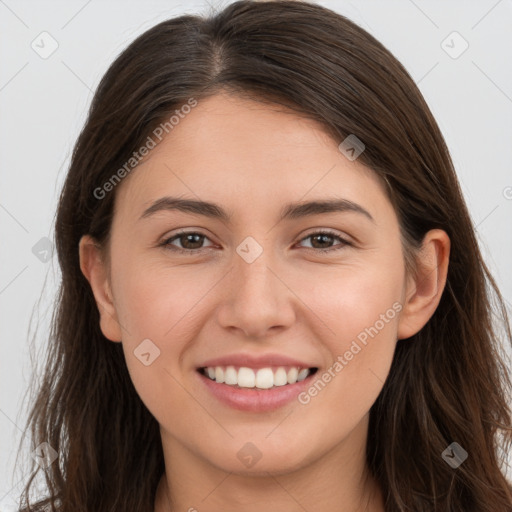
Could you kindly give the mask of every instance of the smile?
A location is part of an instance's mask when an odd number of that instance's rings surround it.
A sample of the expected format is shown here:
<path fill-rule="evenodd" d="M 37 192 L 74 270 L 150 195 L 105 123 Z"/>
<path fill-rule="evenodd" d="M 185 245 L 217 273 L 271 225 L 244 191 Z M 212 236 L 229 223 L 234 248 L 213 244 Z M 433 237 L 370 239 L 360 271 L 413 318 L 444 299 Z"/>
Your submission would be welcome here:
<path fill-rule="evenodd" d="M 283 366 L 275 367 L 267 367 L 255 369 L 248 367 L 241 367 L 229 366 L 225 367 L 219 366 L 213 366 L 200 368 L 199 370 L 203 375 L 220 384 L 225 384 L 239 389 L 244 388 L 248 388 L 269 389 L 282 386 L 291 385 L 302 381 L 312 374 L 316 372 L 317 368 L 302 368 L 293 366 L 288 368 Z"/>
<path fill-rule="evenodd" d="M 314 368 L 286 367 L 267 367 L 255 369 L 249 367 L 219 366 L 200 367 L 196 373 L 210 396 L 214 397 L 219 403 L 233 409 L 246 412 L 259 413 L 274 411 L 290 403 L 296 402 L 297 395 L 310 386 L 318 369 Z"/>

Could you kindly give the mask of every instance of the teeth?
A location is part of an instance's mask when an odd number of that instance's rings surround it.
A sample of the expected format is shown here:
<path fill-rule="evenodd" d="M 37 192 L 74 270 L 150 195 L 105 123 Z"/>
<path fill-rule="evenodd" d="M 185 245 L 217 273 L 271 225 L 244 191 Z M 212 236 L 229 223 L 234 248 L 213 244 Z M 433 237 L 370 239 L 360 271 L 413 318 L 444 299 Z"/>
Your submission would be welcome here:
<path fill-rule="evenodd" d="M 215 378 L 216 382 L 221 383 L 225 382 L 224 381 L 224 372 L 222 367 L 215 367 Z"/>
<path fill-rule="evenodd" d="M 262 368 L 257 371 L 256 376 L 256 381 L 255 386 L 261 389 L 267 389 L 273 387 L 274 383 L 274 376 L 273 372 L 271 368 Z M 254 373 L 251 369 L 250 372 Z"/>
<path fill-rule="evenodd" d="M 228 368 L 227 366 L 224 376 L 224 382 L 229 385 L 236 385 L 238 381 L 237 374 L 237 372 L 233 366 L 229 366 Z"/>
<path fill-rule="evenodd" d="M 235 383 L 242 387 L 251 388 L 255 387 L 255 381 L 256 379 L 254 371 L 251 368 L 241 367 L 238 372 L 238 382 Z"/>
<path fill-rule="evenodd" d="M 275 372 L 274 377 L 274 386 L 282 386 L 287 384 L 288 383 L 286 370 L 281 367 Z"/>
<path fill-rule="evenodd" d="M 301 381 L 305 379 L 308 375 L 309 374 L 309 370 L 307 369 L 301 369 L 298 373 L 297 381 Z"/>
<path fill-rule="evenodd" d="M 291 384 L 297 382 L 298 370 L 297 368 L 293 367 L 288 371 L 287 376 L 287 380 L 288 384 Z"/>
<path fill-rule="evenodd" d="M 292 367 L 287 370 L 283 367 L 279 367 L 275 370 L 270 367 L 262 368 L 255 370 L 248 367 L 241 367 L 237 370 L 233 365 L 226 367 L 208 367 L 204 369 L 204 374 L 218 383 L 224 383 L 228 385 L 244 388 L 248 388 L 269 389 L 275 386 L 282 386 L 302 381 L 312 372 L 307 368 L 302 368 Z"/>

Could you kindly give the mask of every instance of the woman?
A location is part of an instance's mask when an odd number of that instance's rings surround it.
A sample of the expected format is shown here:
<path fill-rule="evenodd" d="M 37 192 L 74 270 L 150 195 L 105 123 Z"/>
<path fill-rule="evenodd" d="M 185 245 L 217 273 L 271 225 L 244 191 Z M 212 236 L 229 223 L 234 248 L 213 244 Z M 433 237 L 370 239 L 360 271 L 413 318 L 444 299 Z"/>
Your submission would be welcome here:
<path fill-rule="evenodd" d="M 501 470 L 512 439 L 511 413 L 506 396 L 512 385 L 492 316 L 502 315 L 507 343 L 512 337 L 502 299 L 480 253 L 473 228 L 443 137 L 417 87 L 399 62 L 373 37 L 344 17 L 317 5 L 292 1 L 240 1 L 207 18 L 183 16 L 163 22 L 141 35 L 116 59 L 100 83 L 85 126 L 77 142 L 58 208 L 55 237 L 63 276 L 44 382 L 29 419 L 36 447 L 41 445 L 49 497 L 28 508 L 28 481 L 22 510 L 107 511 L 299 511 L 512 511 L 512 489 Z"/>

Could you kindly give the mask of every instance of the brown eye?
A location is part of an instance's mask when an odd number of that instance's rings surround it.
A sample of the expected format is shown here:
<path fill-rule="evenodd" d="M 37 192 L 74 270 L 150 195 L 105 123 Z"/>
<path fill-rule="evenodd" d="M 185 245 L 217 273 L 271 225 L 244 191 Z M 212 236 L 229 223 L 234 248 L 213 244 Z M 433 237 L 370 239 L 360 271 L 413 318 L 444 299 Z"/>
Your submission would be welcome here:
<path fill-rule="evenodd" d="M 189 234 L 181 235 L 176 239 L 181 241 L 180 242 L 183 248 L 188 249 L 197 249 L 201 247 L 205 237 L 201 235 L 193 233 Z"/>
<path fill-rule="evenodd" d="M 309 249 L 324 252 L 333 251 L 341 249 L 346 246 L 351 244 L 346 240 L 337 234 L 329 231 L 313 233 L 302 239 L 301 242 L 305 240 L 311 240 L 311 246 L 306 248 Z M 336 240 L 342 242 L 333 246 L 332 243 Z"/>
<path fill-rule="evenodd" d="M 310 237 L 312 241 L 312 245 L 314 248 L 318 248 L 323 249 L 330 247 L 330 243 L 333 241 L 333 237 L 331 235 L 323 234 L 318 234 Z M 320 247 L 318 245 L 319 243 Z"/>
<path fill-rule="evenodd" d="M 171 250 L 175 250 L 179 252 L 198 252 L 204 248 L 203 245 L 204 241 L 209 239 L 205 235 L 195 232 L 182 232 L 165 240 L 161 245 Z M 177 246 L 173 243 L 177 241 L 179 242 L 179 246 Z"/>

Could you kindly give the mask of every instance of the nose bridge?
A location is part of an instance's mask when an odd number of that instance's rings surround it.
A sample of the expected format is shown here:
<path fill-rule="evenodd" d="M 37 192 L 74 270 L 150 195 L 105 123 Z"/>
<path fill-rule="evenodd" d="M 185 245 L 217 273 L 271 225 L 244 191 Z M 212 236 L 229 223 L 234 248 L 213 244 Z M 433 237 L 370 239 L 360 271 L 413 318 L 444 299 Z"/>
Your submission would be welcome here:
<path fill-rule="evenodd" d="M 264 336 L 267 331 L 273 327 L 290 325 L 294 317 L 292 304 L 289 299 L 289 290 L 278 276 L 277 260 L 268 240 L 265 246 L 252 237 L 247 237 L 237 247 L 233 259 L 233 267 L 228 280 L 226 293 L 219 312 L 219 320 L 223 327 L 236 327 L 244 331 L 247 336 L 257 337 Z"/>

